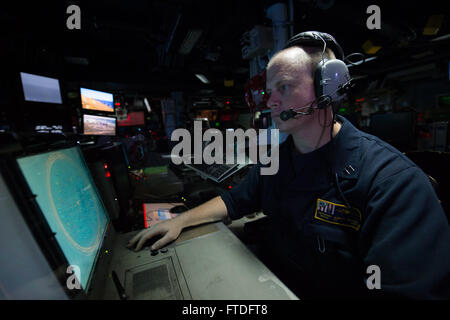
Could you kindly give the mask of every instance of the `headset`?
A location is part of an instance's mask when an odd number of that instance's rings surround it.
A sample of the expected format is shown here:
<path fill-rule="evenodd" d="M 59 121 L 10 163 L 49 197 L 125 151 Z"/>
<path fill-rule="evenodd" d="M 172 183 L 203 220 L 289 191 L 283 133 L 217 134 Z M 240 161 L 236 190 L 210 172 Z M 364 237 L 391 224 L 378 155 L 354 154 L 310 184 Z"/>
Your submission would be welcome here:
<path fill-rule="evenodd" d="M 316 67 L 314 74 L 314 88 L 316 99 L 305 106 L 295 108 L 291 107 L 288 111 L 284 111 L 280 113 L 280 119 L 286 121 L 299 115 L 309 115 L 313 113 L 313 109 L 325 109 L 333 103 L 342 100 L 354 85 L 349 73 L 349 70 L 344 62 L 345 58 L 343 50 L 334 38 L 330 35 L 326 33 L 315 31 L 306 31 L 298 34 L 289 39 L 283 49 L 296 46 L 323 47 L 322 59 Z M 330 60 L 323 57 L 327 48 L 331 48 L 337 59 Z M 307 112 L 295 111 L 308 108 Z"/>

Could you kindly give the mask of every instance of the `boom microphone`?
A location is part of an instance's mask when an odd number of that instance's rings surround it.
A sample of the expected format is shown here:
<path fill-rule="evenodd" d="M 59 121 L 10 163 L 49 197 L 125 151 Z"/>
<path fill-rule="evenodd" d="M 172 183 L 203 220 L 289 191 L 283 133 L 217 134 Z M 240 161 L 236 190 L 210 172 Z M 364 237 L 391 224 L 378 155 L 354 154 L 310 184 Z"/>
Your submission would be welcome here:
<path fill-rule="evenodd" d="M 318 98 L 310 103 L 308 107 L 308 105 L 302 107 L 296 108 L 296 110 L 300 110 L 305 108 L 309 108 L 307 112 L 302 112 L 296 111 L 292 108 L 291 107 L 288 111 L 284 111 L 280 113 L 280 119 L 284 121 L 286 121 L 298 115 L 310 115 L 313 113 L 313 109 L 323 109 L 325 108 L 332 103 L 332 98 L 328 95 L 323 95 Z M 315 105 L 314 107 L 312 106 Z"/>
<path fill-rule="evenodd" d="M 291 108 L 287 111 L 282 111 L 280 114 L 280 119 L 284 121 L 286 121 L 298 115 L 310 115 L 313 113 L 313 109 L 312 104 L 316 101 L 314 101 L 309 105 L 298 108 L 296 108 L 296 110 L 300 110 L 305 108 L 309 108 L 307 112 L 302 112 L 296 111 L 295 112 L 293 108 Z"/>
<path fill-rule="evenodd" d="M 284 121 L 286 121 L 290 119 L 295 117 L 296 114 L 297 116 L 297 112 L 293 111 L 292 107 L 289 111 L 284 111 L 280 113 L 280 119 Z"/>

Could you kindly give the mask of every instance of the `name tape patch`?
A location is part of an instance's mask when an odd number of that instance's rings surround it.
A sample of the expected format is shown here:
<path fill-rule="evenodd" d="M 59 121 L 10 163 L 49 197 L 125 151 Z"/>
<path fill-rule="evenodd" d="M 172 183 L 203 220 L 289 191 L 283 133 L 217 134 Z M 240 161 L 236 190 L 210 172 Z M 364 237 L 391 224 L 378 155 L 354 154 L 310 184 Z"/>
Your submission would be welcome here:
<path fill-rule="evenodd" d="M 317 199 L 317 202 L 315 211 L 314 218 L 328 223 L 349 227 L 357 231 L 360 229 L 362 218 L 361 212 L 355 208 L 350 209 L 350 208 L 344 205 L 335 203 L 325 200 L 321 199 Z"/>

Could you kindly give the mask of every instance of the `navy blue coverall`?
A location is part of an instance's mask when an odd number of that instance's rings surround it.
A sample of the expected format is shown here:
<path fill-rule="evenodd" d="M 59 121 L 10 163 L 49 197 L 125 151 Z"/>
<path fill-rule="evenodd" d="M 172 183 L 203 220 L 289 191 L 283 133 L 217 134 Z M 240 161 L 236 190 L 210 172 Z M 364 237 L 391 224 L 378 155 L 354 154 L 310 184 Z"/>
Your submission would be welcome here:
<path fill-rule="evenodd" d="M 272 230 L 265 236 L 291 279 L 295 279 L 295 287 L 300 298 L 337 298 L 352 297 L 357 298 L 374 297 L 432 299 L 450 299 L 450 229 L 447 218 L 428 178 L 413 162 L 396 149 L 378 138 L 358 130 L 343 116 L 335 116 L 342 125 L 341 129 L 332 141 L 311 153 L 301 154 L 296 150 L 291 136 L 279 146 L 279 172 L 274 175 L 260 175 L 261 164 L 256 164 L 239 185 L 221 195 L 231 219 L 237 219 L 260 210 L 267 214 Z M 375 273 L 366 269 L 372 265 L 378 266 L 380 271 L 381 289 L 368 290 L 367 279 Z M 339 186 L 353 209 L 349 211 L 336 187 L 334 172 L 338 175 Z"/>

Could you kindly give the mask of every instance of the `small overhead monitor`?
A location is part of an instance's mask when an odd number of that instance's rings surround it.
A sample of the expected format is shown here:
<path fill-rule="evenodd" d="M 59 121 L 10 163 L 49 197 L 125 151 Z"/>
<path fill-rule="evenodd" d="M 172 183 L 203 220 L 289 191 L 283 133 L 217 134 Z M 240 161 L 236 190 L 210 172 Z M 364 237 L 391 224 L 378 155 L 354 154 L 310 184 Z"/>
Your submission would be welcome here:
<path fill-rule="evenodd" d="M 81 98 L 82 108 L 88 110 L 108 112 L 114 112 L 114 103 L 113 94 L 105 92 L 84 88 L 80 88 L 80 94 Z"/>
<path fill-rule="evenodd" d="M 36 201 L 40 208 L 46 222 L 55 236 L 57 242 L 66 258 L 69 265 L 75 266 L 73 270 L 82 288 L 87 291 L 102 244 L 109 220 L 107 212 L 82 154 L 78 147 L 73 147 L 19 158 L 17 162 L 27 183 L 31 190 L 36 196 Z"/>
<path fill-rule="evenodd" d="M 99 135 L 112 136 L 116 135 L 116 118 L 112 117 L 97 116 L 93 115 L 83 114 L 83 135 Z"/>
<path fill-rule="evenodd" d="M 20 72 L 21 79 L 23 90 L 24 97 L 25 101 L 58 104 L 62 104 L 62 100 L 59 81 L 58 79 L 22 72 Z"/>
<path fill-rule="evenodd" d="M 145 116 L 143 111 L 138 111 L 140 112 L 129 112 L 127 115 L 127 119 L 125 120 L 119 120 L 118 122 L 118 126 L 140 126 L 145 125 Z"/>

